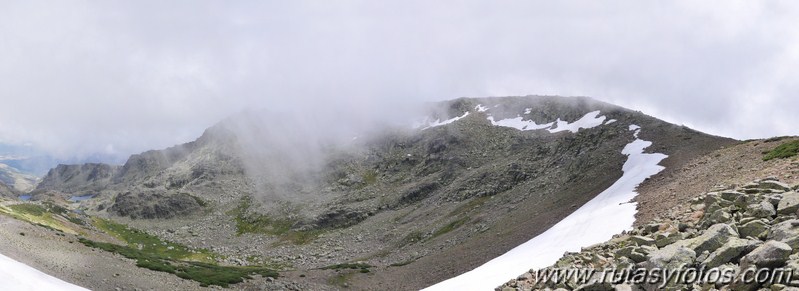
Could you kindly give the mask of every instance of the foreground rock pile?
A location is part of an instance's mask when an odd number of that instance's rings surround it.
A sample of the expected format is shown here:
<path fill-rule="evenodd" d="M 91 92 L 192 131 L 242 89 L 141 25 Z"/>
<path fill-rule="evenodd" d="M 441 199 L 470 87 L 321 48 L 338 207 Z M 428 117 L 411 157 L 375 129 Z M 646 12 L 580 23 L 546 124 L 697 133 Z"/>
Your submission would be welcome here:
<path fill-rule="evenodd" d="M 623 233 L 604 243 L 585 248 L 580 253 L 567 253 L 552 267 L 542 270 L 532 270 L 495 289 L 500 291 L 550 289 L 608 290 L 799 290 L 799 200 L 798 185 L 792 187 L 780 182 L 775 178 L 767 178 L 738 187 L 718 187 L 712 191 L 691 200 L 690 205 L 673 210 L 668 218 L 658 219 L 647 225 L 638 227 L 627 233 Z M 553 280 L 552 274 L 561 274 L 568 270 L 594 270 L 593 273 L 578 273 L 569 279 Z M 652 275 L 664 270 L 674 271 L 676 275 L 668 279 L 663 276 Z M 751 280 L 756 270 L 764 274 L 762 280 Z M 725 281 L 723 275 L 715 276 L 711 269 L 728 277 Z M 686 270 L 704 271 L 692 273 Z M 576 278 L 581 274 L 585 276 L 581 279 Z"/>

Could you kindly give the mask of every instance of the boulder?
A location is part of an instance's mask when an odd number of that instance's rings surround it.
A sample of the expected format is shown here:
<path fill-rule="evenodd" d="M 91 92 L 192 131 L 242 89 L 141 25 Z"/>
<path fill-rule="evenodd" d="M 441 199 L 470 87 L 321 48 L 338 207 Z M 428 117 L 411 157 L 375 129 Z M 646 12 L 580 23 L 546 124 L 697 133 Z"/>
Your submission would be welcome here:
<path fill-rule="evenodd" d="M 746 208 L 745 216 L 746 215 L 753 217 L 762 218 L 770 218 L 776 215 L 777 211 L 771 203 L 763 201 L 755 204 L 749 204 Z"/>
<path fill-rule="evenodd" d="M 718 209 L 713 212 L 709 215 L 705 215 L 703 219 L 703 225 L 710 225 L 726 223 L 731 221 L 732 217 L 728 210 L 724 209 Z"/>
<path fill-rule="evenodd" d="M 790 191 L 791 187 L 789 185 L 782 183 L 778 181 L 769 180 L 767 181 L 762 181 L 758 183 L 758 187 L 764 189 L 771 189 L 785 191 Z"/>
<path fill-rule="evenodd" d="M 629 246 L 620 249 L 615 252 L 614 255 L 617 258 L 625 257 L 630 259 L 636 263 L 639 263 L 647 260 L 647 255 L 653 251 L 658 250 L 654 247 L 640 246 Z"/>
<path fill-rule="evenodd" d="M 649 237 L 643 236 L 630 236 L 629 241 L 636 244 L 636 245 L 643 246 L 651 246 L 656 244 L 656 243 L 655 239 Z"/>
<path fill-rule="evenodd" d="M 728 201 L 735 201 L 739 198 L 747 195 L 745 194 L 740 192 L 734 191 L 724 191 L 722 192 L 721 193 L 721 198 Z"/>
<path fill-rule="evenodd" d="M 758 239 L 764 239 L 768 236 L 769 226 L 765 221 L 759 220 L 754 220 L 746 223 L 742 225 L 738 228 L 739 234 L 740 232 L 740 237 L 745 238 L 750 237 Z"/>
<path fill-rule="evenodd" d="M 706 250 L 712 252 L 726 243 L 732 238 L 738 238 L 739 234 L 734 228 L 729 225 L 721 223 L 713 225 L 700 235 L 692 239 L 681 241 L 677 243 L 690 248 L 696 253 L 700 253 Z"/>
<path fill-rule="evenodd" d="M 784 195 L 782 194 L 772 194 L 766 197 L 766 201 L 767 201 L 773 205 L 774 207 L 778 207 L 779 203 L 782 199 Z"/>
<path fill-rule="evenodd" d="M 655 243 L 655 245 L 659 248 L 661 248 L 676 242 L 684 238 L 680 232 L 659 232 L 654 235 Z"/>
<path fill-rule="evenodd" d="M 755 240 L 735 238 L 731 238 L 728 242 L 723 245 L 710 254 L 702 263 L 702 264 L 708 268 L 714 268 L 735 260 L 739 259 L 745 254 L 750 252 L 762 243 L 761 241 Z"/>
<path fill-rule="evenodd" d="M 777 209 L 777 213 L 782 215 L 787 214 L 792 214 L 796 212 L 799 207 L 799 193 L 795 192 L 789 192 L 782 194 L 783 196 L 778 205 Z"/>
<path fill-rule="evenodd" d="M 799 219 L 793 219 L 791 220 L 785 221 L 772 226 L 767 236 L 768 240 L 773 240 L 785 243 L 791 247 L 795 249 L 799 249 Z"/>
<path fill-rule="evenodd" d="M 692 264 L 696 258 L 696 252 L 690 248 L 677 244 L 673 244 L 661 249 L 650 253 L 645 264 L 648 268 L 670 268 L 674 269 Z"/>
<path fill-rule="evenodd" d="M 786 263 L 793 250 L 792 247 L 785 243 L 777 241 L 770 240 L 757 247 L 741 259 L 740 264 L 742 270 L 747 269 L 752 266 L 755 266 L 759 268 L 774 268 L 782 266 Z"/>

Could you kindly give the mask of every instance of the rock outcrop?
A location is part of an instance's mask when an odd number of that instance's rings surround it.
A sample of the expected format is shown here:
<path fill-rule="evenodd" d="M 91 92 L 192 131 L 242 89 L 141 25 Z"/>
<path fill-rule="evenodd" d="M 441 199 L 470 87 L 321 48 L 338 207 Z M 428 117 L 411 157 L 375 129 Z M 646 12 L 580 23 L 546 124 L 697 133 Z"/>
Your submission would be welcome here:
<path fill-rule="evenodd" d="M 753 182 L 736 189 L 716 189 L 692 200 L 689 207 L 675 209 L 669 219 L 659 219 L 650 224 L 638 227 L 627 233 L 619 234 L 608 242 L 585 248 L 580 253 L 567 253 L 554 266 L 543 270 L 548 271 L 572 268 L 580 270 L 622 270 L 628 268 L 639 270 L 709 270 L 715 268 L 719 270 L 729 270 L 730 280 L 678 280 L 650 282 L 639 282 L 627 280 L 610 280 L 613 284 L 608 285 L 601 274 L 596 274 L 589 280 L 549 280 L 535 276 L 546 272 L 533 270 L 500 286 L 495 290 L 532 290 L 561 288 L 584 290 L 657 290 L 662 288 L 669 290 L 757 290 L 763 288 L 771 290 L 791 290 L 799 287 L 799 242 L 799 224 L 795 188 L 770 178 Z M 776 280 L 765 282 L 753 282 L 745 280 L 746 270 L 769 270 Z"/>

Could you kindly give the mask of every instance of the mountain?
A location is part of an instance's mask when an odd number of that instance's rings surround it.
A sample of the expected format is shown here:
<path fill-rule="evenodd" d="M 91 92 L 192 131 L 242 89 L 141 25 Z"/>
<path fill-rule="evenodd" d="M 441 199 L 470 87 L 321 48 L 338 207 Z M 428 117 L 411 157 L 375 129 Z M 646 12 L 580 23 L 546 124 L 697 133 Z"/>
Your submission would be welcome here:
<path fill-rule="evenodd" d="M 78 206 L 88 214 L 125 222 L 169 240 L 215 250 L 232 261 L 245 262 L 256 256 L 293 267 L 287 274 L 291 280 L 335 288 L 346 286 L 362 289 L 420 289 L 472 269 L 544 232 L 618 181 L 628 156 L 622 152 L 638 138 L 652 143 L 645 152 L 669 155 L 659 165 L 675 169 L 698 157 L 738 142 L 731 139 L 713 136 L 617 106 L 582 97 L 529 96 L 494 98 L 464 98 L 431 104 L 413 127 L 387 128 L 341 141 L 307 136 L 293 123 L 266 113 L 250 113 L 230 118 L 208 129 L 198 140 L 163 150 L 155 150 L 131 156 L 122 167 L 99 164 L 61 165 L 49 171 L 33 193 L 34 199 L 64 198 L 91 195 Z M 329 267 L 349 263 L 359 265 L 370 274 L 332 271 Z"/>
<path fill-rule="evenodd" d="M 26 192 L 34 189 L 34 188 L 39 181 L 39 178 L 32 175 L 23 173 L 20 171 L 12 167 L 2 163 L 0 163 L 0 184 L 4 184 L 11 187 L 20 192 Z"/>
<path fill-rule="evenodd" d="M 16 197 L 16 191 L 3 183 L 0 183 L 0 197 L 4 197 L 9 198 Z"/>

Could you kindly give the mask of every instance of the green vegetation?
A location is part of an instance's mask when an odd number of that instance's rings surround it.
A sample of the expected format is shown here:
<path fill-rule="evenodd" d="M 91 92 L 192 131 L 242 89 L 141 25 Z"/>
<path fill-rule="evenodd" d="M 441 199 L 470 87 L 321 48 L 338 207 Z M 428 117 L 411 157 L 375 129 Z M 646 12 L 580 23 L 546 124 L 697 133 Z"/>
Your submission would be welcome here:
<path fill-rule="evenodd" d="M 320 269 L 331 270 L 345 270 L 349 269 L 356 270 L 360 270 L 361 273 L 366 273 L 370 272 L 369 269 L 370 268 L 374 266 L 368 264 L 362 263 L 345 263 L 341 264 L 338 264 L 325 267 L 324 267 Z"/>
<path fill-rule="evenodd" d="M 18 213 L 23 214 L 27 214 L 35 216 L 43 216 L 47 211 L 43 206 L 35 204 L 24 203 L 22 204 L 9 205 L 8 208 Z"/>
<path fill-rule="evenodd" d="M 764 161 L 768 161 L 774 159 L 779 159 L 792 157 L 796 156 L 799 152 L 799 140 L 796 140 L 783 143 L 772 150 L 764 153 L 765 155 L 763 158 Z"/>
<path fill-rule="evenodd" d="M 406 245 L 415 243 L 420 242 L 424 239 L 424 234 L 419 231 L 412 231 L 412 232 L 405 236 L 399 243 L 400 246 L 404 246 Z"/>
<path fill-rule="evenodd" d="M 389 265 L 389 267 L 399 267 L 407 265 L 412 263 L 419 259 L 420 258 L 413 258 L 405 261 L 394 263 Z"/>
<path fill-rule="evenodd" d="M 193 250 L 183 245 L 174 242 L 164 241 L 157 237 L 136 229 L 108 220 L 94 217 L 93 222 L 96 227 L 117 238 L 125 242 L 129 246 L 140 250 L 146 253 L 152 254 L 164 258 L 203 262 L 214 262 L 214 255 L 209 251 L 205 249 Z"/>
<path fill-rule="evenodd" d="M 65 218 L 60 217 L 69 217 L 69 212 L 62 207 L 52 207 L 53 205 L 44 203 L 42 204 L 30 203 L 22 203 L 5 206 L 0 206 L 0 213 L 5 214 L 17 219 L 52 230 L 73 234 L 77 234 L 77 231 L 66 226 L 62 223 Z"/>
<path fill-rule="evenodd" d="M 447 233 L 452 231 L 452 230 L 456 229 L 466 223 L 469 219 L 468 217 L 465 217 L 461 218 L 451 222 L 435 231 L 428 239 L 432 239 L 439 236 Z"/>
<path fill-rule="evenodd" d="M 206 286 L 215 285 L 223 287 L 227 287 L 231 284 L 241 283 L 245 279 L 251 279 L 253 275 L 260 275 L 266 277 L 277 277 L 278 273 L 271 268 L 265 267 L 242 267 L 220 266 L 214 264 L 190 261 L 185 261 L 175 260 L 160 253 L 155 252 L 151 249 L 137 249 L 132 247 L 93 241 L 80 237 L 79 241 L 89 247 L 95 248 L 122 255 L 127 258 L 135 260 L 138 267 L 146 268 L 152 270 L 174 274 L 182 278 L 199 282 L 201 286 Z"/>
<path fill-rule="evenodd" d="M 231 215 L 236 223 L 236 231 L 237 235 L 242 235 L 248 233 L 253 233 L 280 236 L 281 240 L 293 242 L 295 244 L 306 244 L 316 239 L 323 230 L 291 230 L 296 221 L 284 218 L 277 219 L 260 213 L 252 213 L 250 210 L 252 203 L 252 197 L 247 197 L 242 199 L 237 207 L 227 212 L 228 215 Z"/>
<path fill-rule="evenodd" d="M 362 176 L 362 178 L 364 182 L 366 185 L 370 185 L 376 183 L 377 181 L 377 172 L 373 170 L 367 170 Z"/>
<path fill-rule="evenodd" d="M 454 210 L 450 213 L 449 212 L 448 216 L 455 216 L 472 210 L 482 205 L 492 197 L 493 196 L 481 196 L 479 197 L 473 198 L 472 200 L 459 206 Z"/>

